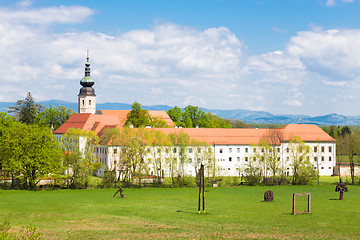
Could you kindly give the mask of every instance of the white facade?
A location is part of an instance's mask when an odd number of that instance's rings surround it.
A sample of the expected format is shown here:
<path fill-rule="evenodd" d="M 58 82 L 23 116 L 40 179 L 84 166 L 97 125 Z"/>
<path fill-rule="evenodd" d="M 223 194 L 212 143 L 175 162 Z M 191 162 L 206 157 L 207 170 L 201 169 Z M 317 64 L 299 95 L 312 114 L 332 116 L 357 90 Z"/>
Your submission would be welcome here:
<path fill-rule="evenodd" d="M 201 147 L 190 146 L 186 148 L 186 164 L 184 164 L 184 175 L 195 176 L 202 162 L 205 166 L 209 175 L 212 167 L 208 164 L 215 164 L 216 176 L 237 176 L 246 175 L 244 170 L 250 166 L 248 164 L 259 165 L 259 161 L 257 158 L 257 153 L 264 150 L 257 146 L 247 145 L 211 145 L 213 146 Z M 333 169 L 336 164 L 336 147 L 335 142 L 309 142 L 304 144 L 309 145 L 310 151 L 307 155 L 308 158 L 318 172 L 320 176 L 329 176 L 333 174 Z M 169 171 L 169 158 L 176 159 L 177 165 L 177 170 L 180 171 L 180 166 L 179 149 L 174 147 L 169 148 L 170 150 L 166 152 L 162 151 L 158 151 L 156 147 L 149 147 L 145 156 L 148 168 L 146 174 L 154 174 L 156 170 L 154 166 L 154 158 L 161 162 L 162 168 L 164 171 L 164 177 L 170 176 Z M 102 177 L 105 169 L 113 170 L 114 169 L 118 170 L 121 154 L 121 146 L 98 146 L 96 154 L 103 164 L 102 169 L 99 170 L 97 174 Z M 287 175 L 292 175 L 291 160 L 291 150 L 288 142 L 284 142 L 274 148 L 279 159 L 278 167 Z M 271 176 L 272 174 L 269 169 L 265 175 Z"/>

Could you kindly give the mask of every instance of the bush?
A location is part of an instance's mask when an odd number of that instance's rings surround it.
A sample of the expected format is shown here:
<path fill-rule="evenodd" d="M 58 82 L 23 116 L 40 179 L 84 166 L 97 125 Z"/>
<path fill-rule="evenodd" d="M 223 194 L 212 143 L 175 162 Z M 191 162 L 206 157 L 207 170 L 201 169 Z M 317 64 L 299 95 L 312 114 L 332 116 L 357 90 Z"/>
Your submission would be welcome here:
<path fill-rule="evenodd" d="M 5 221 L 4 223 L 0 225 L 0 239 L 3 240 L 39 240 L 43 239 L 41 234 L 37 232 L 35 227 L 28 227 L 24 230 L 22 230 L 18 232 L 11 231 L 10 225 L 9 223 Z"/>

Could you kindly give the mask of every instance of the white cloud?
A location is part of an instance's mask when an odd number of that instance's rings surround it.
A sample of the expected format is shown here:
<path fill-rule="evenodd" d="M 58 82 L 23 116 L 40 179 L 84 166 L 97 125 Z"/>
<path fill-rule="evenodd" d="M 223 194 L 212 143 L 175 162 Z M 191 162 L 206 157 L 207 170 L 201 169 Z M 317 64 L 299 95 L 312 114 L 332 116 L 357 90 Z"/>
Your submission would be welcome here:
<path fill-rule="evenodd" d="M 286 105 L 299 107 L 303 105 L 301 101 L 294 99 L 288 99 L 290 100 L 286 100 L 282 102 L 282 103 Z"/>
<path fill-rule="evenodd" d="M 79 6 L 75 6 L 69 7 L 62 6 L 58 7 L 52 7 L 37 9 L 19 9 L 11 10 L 7 8 L 0 8 L 0 21 L 10 23 L 25 23 L 45 25 L 49 25 L 55 23 L 77 23 L 81 22 L 90 16 L 94 14 L 94 11 L 86 7 Z M 31 1 L 25 1 L 20 3 L 20 6 L 27 7 L 31 5 Z"/>
<path fill-rule="evenodd" d="M 327 6 L 331 7 L 329 6 L 335 6 L 335 0 L 327 0 L 326 5 Z"/>
<path fill-rule="evenodd" d="M 326 5 L 326 6 L 331 7 L 336 5 L 336 0 L 327 0 Z M 355 1 L 353 0 L 340 0 L 340 2 L 345 3 L 352 3 Z"/>
<path fill-rule="evenodd" d="M 18 8 L 19 7 L 26 8 L 31 6 L 34 2 L 35 1 L 29 0 L 23 0 L 17 3 Z"/>
<path fill-rule="evenodd" d="M 151 29 L 138 29 L 115 35 L 109 35 L 97 32 L 83 32 L 53 33 L 50 23 L 72 23 L 77 19 L 83 21 L 95 12 L 85 7 L 58 7 L 34 9 L 23 2 L 25 9 L 18 10 L 0 9 L 0 56 L 7 56 L 0 59 L 0 82 L 2 86 L 0 93 L 1 101 L 13 101 L 23 98 L 28 91 L 32 92 L 36 100 L 62 99 L 75 102 L 80 87 L 79 82 L 83 76 L 86 50 L 90 48 L 91 75 L 94 79 L 98 102 L 122 102 L 131 103 L 136 100 L 145 105 L 158 104 L 185 106 L 189 104 L 214 109 L 242 109 L 263 110 L 275 113 L 302 113 L 313 114 L 341 111 L 353 111 L 357 99 L 335 98 L 340 100 L 328 104 L 333 96 L 340 93 L 347 96 L 358 96 L 357 92 L 360 87 L 360 50 L 357 45 L 360 41 L 360 29 L 348 29 L 324 31 L 320 29 L 298 33 L 289 40 L 286 48 L 248 57 L 244 52 L 245 46 L 226 26 L 201 30 L 169 23 L 155 23 Z"/>

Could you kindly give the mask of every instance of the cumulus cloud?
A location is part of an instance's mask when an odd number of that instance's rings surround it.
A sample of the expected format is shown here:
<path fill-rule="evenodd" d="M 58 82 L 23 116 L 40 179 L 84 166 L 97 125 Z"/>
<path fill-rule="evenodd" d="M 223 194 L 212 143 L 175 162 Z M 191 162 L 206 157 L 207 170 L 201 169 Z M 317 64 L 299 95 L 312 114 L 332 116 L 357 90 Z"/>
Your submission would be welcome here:
<path fill-rule="evenodd" d="M 56 7 L 33 9 L 30 1 L 22 1 L 23 8 L 15 10 L 0 8 L 0 56 L 7 56 L 0 59 L 0 80 L 2 87 L 0 91 L 0 101 L 13 101 L 23 98 L 28 91 L 32 92 L 36 100 L 62 99 L 75 102 L 80 87 L 79 82 L 83 75 L 86 50 L 90 49 L 91 75 L 95 81 L 95 89 L 99 102 L 122 102 L 131 103 L 136 100 L 146 105 L 161 104 L 184 106 L 189 104 L 214 109 L 240 109 L 263 110 L 275 113 L 296 113 L 319 114 L 319 108 L 323 113 L 334 112 L 344 113 L 344 105 L 353 110 L 356 100 L 338 97 L 340 95 L 357 97 L 360 86 L 360 62 L 358 58 L 360 54 L 357 44 L 360 40 L 360 30 L 354 29 L 330 30 L 326 31 L 319 29 L 301 32 L 289 39 L 286 48 L 248 57 L 245 53 L 246 45 L 226 27 L 218 27 L 201 30 L 172 23 L 156 23 L 149 29 L 137 29 L 116 35 L 110 35 L 98 32 L 86 32 L 74 31 L 54 33 L 51 28 L 51 24 L 72 23 L 90 18 L 94 11 L 85 7 Z"/>

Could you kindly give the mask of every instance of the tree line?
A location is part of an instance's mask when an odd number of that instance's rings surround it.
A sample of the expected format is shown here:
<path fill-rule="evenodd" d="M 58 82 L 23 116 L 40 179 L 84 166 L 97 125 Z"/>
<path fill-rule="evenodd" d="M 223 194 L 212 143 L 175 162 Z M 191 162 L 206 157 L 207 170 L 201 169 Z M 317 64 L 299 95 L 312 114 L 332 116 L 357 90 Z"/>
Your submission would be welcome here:
<path fill-rule="evenodd" d="M 117 128 L 107 129 L 101 140 L 101 144 L 113 146 L 117 154 L 117 159 L 114 166 L 105 173 L 109 175 L 104 177 L 112 179 L 110 182 L 116 182 L 124 184 L 126 186 L 131 186 L 136 181 L 141 186 L 141 178 L 147 176 L 151 176 L 154 182 L 158 181 L 158 184 L 167 174 L 170 178 L 173 186 L 184 186 L 186 176 L 185 171 L 187 166 L 191 166 L 193 171 L 197 174 L 200 163 L 205 163 L 208 167 L 208 177 L 215 177 L 215 163 L 214 154 L 211 147 L 205 142 L 194 139 L 190 139 L 189 135 L 183 132 L 175 132 L 167 135 L 161 131 L 153 129 L 123 127 L 122 129 Z M 193 157 L 189 157 L 191 152 Z"/>
<path fill-rule="evenodd" d="M 59 143 L 54 136 L 51 129 L 58 127 L 66 121 L 73 113 L 73 111 L 64 107 L 55 107 L 45 108 L 40 105 L 35 103 L 31 93 L 28 93 L 24 100 L 19 100 L 14 107 L 10 107 L 9 113 L 0 113 L 0 161 L 3 184 L 10 180 L 10 186 L 20 185 L 24 187 L 33 189 L 39 182 L 43 178 L 51 174 L 55 177 L 61 173 L 64 167 L 62 160 L 62 152 Z M 20 181 L 20 183 L 15 183 L 15 181 Z"/>

